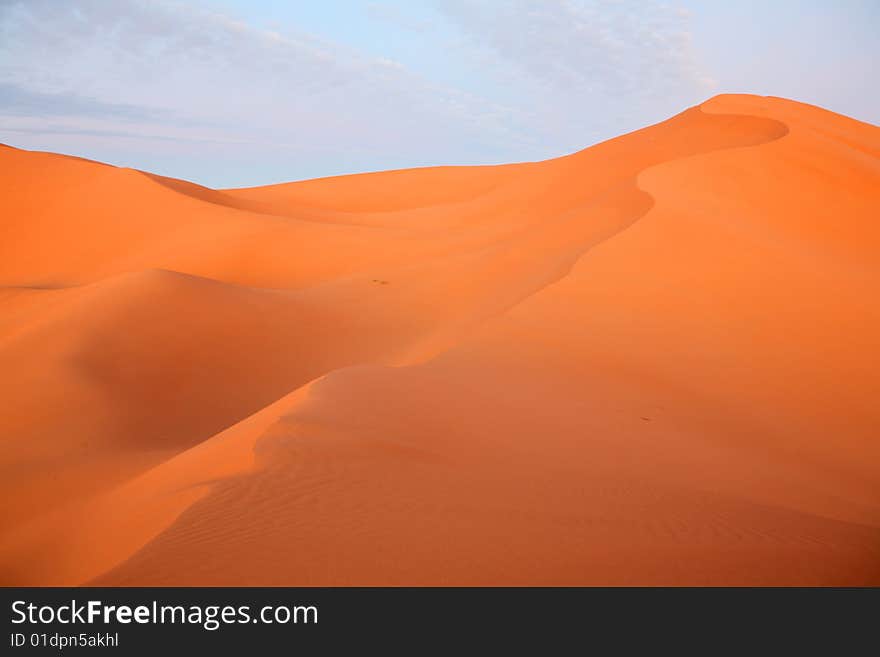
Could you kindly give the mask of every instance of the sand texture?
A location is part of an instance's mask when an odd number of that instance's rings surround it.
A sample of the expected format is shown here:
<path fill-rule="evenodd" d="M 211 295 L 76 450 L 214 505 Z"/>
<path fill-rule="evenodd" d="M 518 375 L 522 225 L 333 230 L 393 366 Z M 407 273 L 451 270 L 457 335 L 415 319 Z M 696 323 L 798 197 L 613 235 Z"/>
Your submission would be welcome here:
<path fill-rule="evenodd" d="M 880 585 L 880 128 L 814 107 L 775 97 L 724 94 L 658 124 L 553 160 L 486 167 L 442 167 L 353 175 L 247 189 L 220 190 L 68 156 L 0 148 L 0 585 Z"/>

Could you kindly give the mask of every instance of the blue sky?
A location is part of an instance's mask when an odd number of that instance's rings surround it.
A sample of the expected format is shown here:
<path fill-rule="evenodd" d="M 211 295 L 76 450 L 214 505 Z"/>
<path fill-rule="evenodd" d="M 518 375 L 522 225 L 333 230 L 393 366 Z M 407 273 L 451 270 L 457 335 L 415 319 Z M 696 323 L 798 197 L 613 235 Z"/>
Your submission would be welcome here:
<path fill-rule="evenodd" d="M 714 94 L 729 91 L 779 95 L 817 104 L 871 123 L 880 123 L 880 91 L 871 70 L 880 66 L 880 3 L 875 0 L 801 1 L 641 0 L 263 0 L 0 0 L 0 142 L 24 148 L 69 153 L 221 187 L 253 185 L 352 172 L 440 164 L 479 164 L 541 159 L 566 153 L 663 119 Z"/>

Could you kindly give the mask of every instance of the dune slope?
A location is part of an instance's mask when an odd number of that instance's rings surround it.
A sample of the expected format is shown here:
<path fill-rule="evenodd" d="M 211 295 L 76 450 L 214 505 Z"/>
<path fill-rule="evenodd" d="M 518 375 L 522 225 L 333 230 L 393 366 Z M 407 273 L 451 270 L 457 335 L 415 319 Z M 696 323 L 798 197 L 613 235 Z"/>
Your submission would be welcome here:
<path fill-rule="evenodd" d="M 766 585 L 880 584 L 880 411 L 876 401 L 880 347 L 880 128 L 781 98 L 726 94 L 661 123 L 555 160 L 488 167 L 445 167 L 355 175 L 247 189 L 220 190 L 65 156 L 0 148 L 0 231 L 0 494 L 0 584 L 203 585 L 709 584 Z"/>

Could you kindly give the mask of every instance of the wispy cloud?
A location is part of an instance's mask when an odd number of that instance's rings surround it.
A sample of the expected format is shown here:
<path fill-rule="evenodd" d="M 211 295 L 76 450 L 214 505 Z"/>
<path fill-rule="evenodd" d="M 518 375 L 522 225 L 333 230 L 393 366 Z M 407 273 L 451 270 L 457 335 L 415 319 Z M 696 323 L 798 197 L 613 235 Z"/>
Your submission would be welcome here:
<path fill-rule="evenodd" d="M 140 106 L 101 101 L 69 92 L 43 92 L 31 90 L 18 85 L 0 82 L 0 107 L 5 115 L 37 117 L 72 116 L 85 116 L 103 118 L 137 120 L 170 118 L 170 113 L 163 110 L 145 108 Z"/>
<path fill-rule="evenodd" d="M 419 143 L 427 149 L 449 143 L 436 132 L 459 131 L 459 138 L 502 129 L 487 120 L 505 109 L 452 89 L 439 89 L 409 72 L 398 62 L 362 55 L 337 44 L 326 43 L 306 34 L 285 34 L 253 28 L 224 16 L 179 3 L 118 0 L 112 3 L 87 0 L 66 4 L 40 0 L 3 5 L 0 81 L 4 82 L 0 111 L 7 116 L 23 114 L 113 119 L 157 119 L 151 130 L 160 134 L 183 122 L 201 120 L 206 128 L 251 138 L 256 145 L 271 141 L 297 143 L 304 151 L 354 139 L 356 149 Z M 132 128 L 120 123 L 112 129 L 124 132 Z"/>
<path fill-rule="evenodd" d="M 651 0 L 601 0 L 592 2 L 571 0 L 435 0 L 435 6 L 467 36 L 460 46 L 472 57 L 520 90 L 530 89 L 539 116 L 552 117 L 566 131 L 577 125 L 594 133 L 615 124 L 627 124 L 627 117 L 643 117 L 645 106 L 660 112 L 673 111 L 684 102 L 711 91 L 714 83 L 700 69 L 692 49 L 687 10 Z"/>
<path fill-rule="evenodd" d="M 366 163 L 367 168 L 435 162 L 481 162 L 542 157 L 579 147 L 611 130 L 634 127 L 633 107 L 651 97 L 676 109 L 682 97 L 700 96 L 704 82 L 689 50 L 686 15 L 644 2 L 504 1 L 437 0 L 434 14 L 458 35 L 448 56 L 467 59 L 494 82 L 475 92 L 474 85 L 439 84 L 418 74 L 409 62 L 366 54 L 288 26 L 278 31 L 263 30 L 198 5 L 170 0 L 83 0 L 61 3 L 52 0 L 0 1 L 0 141 L 16 134 L 70 135 L 74 147 L 99 134 L 105 147 L 115 139 L 162 140 L 157 149 L 166 154 L 176 141 L 182 158 L 193 141 L 235 145 L 222 155 L 233 159 L 263 152 L 278 158 Z M 409 22 L 408 30 L 428 23 L 376 2 L 368 11 L 391 22 Z"/>

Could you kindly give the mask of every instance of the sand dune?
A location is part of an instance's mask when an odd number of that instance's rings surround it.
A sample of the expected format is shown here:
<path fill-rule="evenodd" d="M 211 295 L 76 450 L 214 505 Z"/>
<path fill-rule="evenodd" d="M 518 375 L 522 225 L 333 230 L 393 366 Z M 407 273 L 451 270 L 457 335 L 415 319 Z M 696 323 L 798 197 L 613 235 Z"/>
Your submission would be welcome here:
<path fill-rule="evenodd" d="M 723 95 L 650 127 L 554 160 L 488 167 L 442 167 L 355 175 L 246 189 L 221 190 L 66 156 L 0 148 L 0 441 L 0 584 L 209 585 L 703 584 L 766 585 L 880 584 L 880 371 L 880 129 L 818 108 L 772 97 Z"/>

